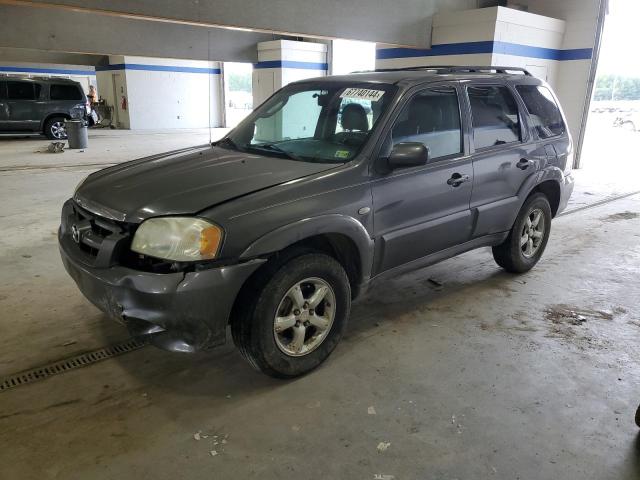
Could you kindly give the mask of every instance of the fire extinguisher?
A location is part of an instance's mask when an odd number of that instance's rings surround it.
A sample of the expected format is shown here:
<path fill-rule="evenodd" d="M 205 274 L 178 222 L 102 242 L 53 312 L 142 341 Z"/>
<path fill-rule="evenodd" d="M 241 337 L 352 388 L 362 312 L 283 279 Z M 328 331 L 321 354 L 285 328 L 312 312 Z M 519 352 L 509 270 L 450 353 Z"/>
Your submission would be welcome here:
<path fill-rule="evenodd" d="M 121 99 L 121 109 L 123 110 L 127 110 L 127 100 L 125 96 L 122 96 Z"/>

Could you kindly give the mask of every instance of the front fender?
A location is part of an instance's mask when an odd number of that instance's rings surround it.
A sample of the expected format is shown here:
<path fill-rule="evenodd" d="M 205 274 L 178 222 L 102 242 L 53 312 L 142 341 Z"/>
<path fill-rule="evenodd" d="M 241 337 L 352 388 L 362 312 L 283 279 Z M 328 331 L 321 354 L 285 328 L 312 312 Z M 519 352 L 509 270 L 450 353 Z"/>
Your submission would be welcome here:
<path fill-rule="evenodd" d="M 365 283 L 370 279 L 373 260 L 374 242 L 363 225 L 359 221 L 352 217 L 340 214 L 330 214 L 320 216 L 305 218 L 278 228 L 264 235 L 248 246 L 240 256 L 240 260 L 247 260 L 276 252 L 304 239 L 318 235 L 327 234 L 341 234 L 351 239 L 357 247 L 362 272 L 361 273 L 360 283 Z"/>

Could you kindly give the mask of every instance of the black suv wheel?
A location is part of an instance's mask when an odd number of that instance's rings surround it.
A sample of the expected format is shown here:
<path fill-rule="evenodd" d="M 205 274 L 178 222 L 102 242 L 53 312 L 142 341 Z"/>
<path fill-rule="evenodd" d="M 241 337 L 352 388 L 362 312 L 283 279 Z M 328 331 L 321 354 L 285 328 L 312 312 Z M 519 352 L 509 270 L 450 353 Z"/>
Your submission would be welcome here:
<path fill-rule="evenodd" d="M 531 269 L 540 259 L 546 246 L 550 233 L 552 213 L 549 203 L 545 195 L 541 193 L 535 193 L 526 200 L 519 213 L 506 240 L 501 244 L 493 248 L 493 255 L 497 264 L 509 272 L 522 273 Z"/>
<path fill-rule="evenodd" d="M 238 313 L 232 321 L 232 333 L 235 344 L 253 367 L 269 375 L 282 378 L 293 377 L 306 373 L 317 367 L 328 357 L 339 341 L 345 328 L 350 309 L 351 292 L 347 276 L 341 265 L 330 256 L 318 253 L 307 253 L 286 261 L 274 272 L 267 268 L 257 283 L 263 285 L 256 290 L 251 289 L 238 300 L 245 305 L 240 305 Z"/>
<path fill-rule="evenodd" d="M 63 140 L 67 138 L 67 134 L 65 128 L 65 117 L 52 117 L 46 121 L 44 128 L 44 133 L 49 139 L 56 140 Z"/>

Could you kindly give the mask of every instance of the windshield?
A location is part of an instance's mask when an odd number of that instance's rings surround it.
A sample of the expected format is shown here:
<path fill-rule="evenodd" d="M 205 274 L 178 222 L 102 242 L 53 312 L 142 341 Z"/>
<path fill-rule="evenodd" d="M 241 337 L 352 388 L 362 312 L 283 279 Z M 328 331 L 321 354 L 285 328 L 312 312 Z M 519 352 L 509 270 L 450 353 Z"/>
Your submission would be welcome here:
<path fill-rule="evenodd" d="M 323 82 L 315 84 L 309 83 L 285 87 L 264 103 L 216 145 L 237 150 L 285 157 L 301 161 L 328 163 L 345 163 L 354 158 L 366 143 L 375 125 L 390 104 L 396 89 L 393 85 L 375 84 L 351 84 L 343 82 L 328 84 Z"/>

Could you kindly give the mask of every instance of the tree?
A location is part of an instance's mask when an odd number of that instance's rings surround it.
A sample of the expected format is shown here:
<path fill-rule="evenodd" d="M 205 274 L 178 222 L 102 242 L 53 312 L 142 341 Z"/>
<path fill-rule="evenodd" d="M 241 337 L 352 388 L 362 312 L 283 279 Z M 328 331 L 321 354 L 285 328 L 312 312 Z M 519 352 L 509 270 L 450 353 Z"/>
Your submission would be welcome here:
<path fill-rule="evenodd" d="M 227 76 L 228 80 L 229 90 L 232 91 L 243 91 L 251 93 L 252 91 L 252 83 L 250 74 L 243 74 L 231 73 Z"/>

